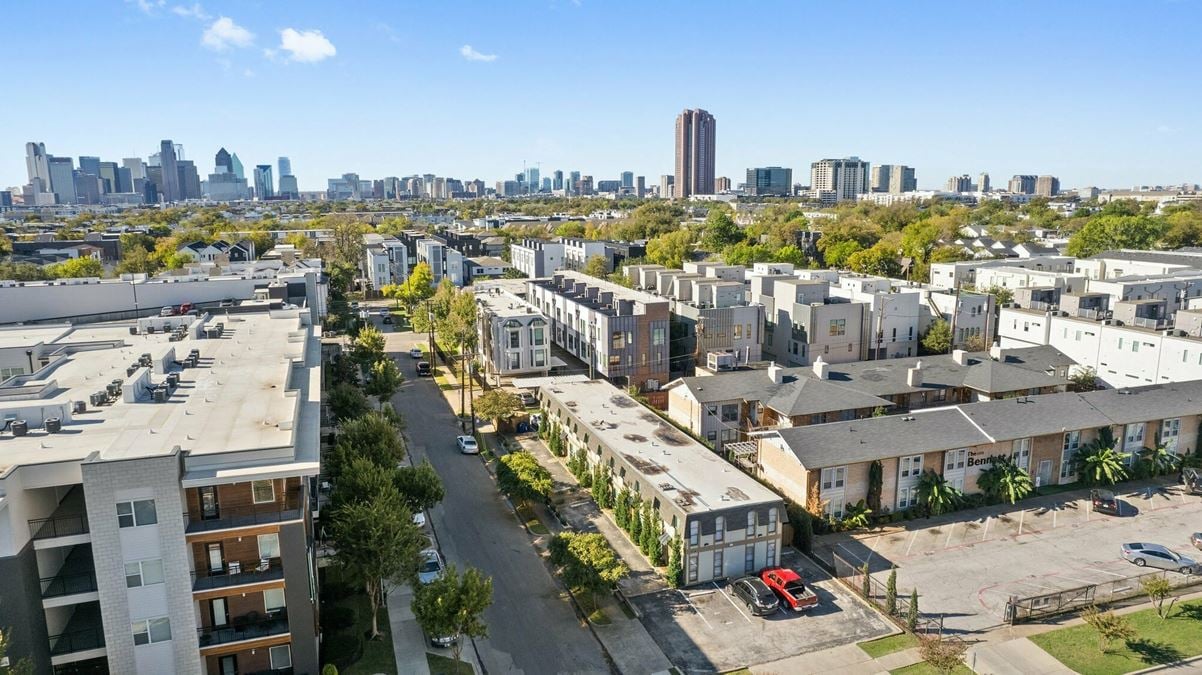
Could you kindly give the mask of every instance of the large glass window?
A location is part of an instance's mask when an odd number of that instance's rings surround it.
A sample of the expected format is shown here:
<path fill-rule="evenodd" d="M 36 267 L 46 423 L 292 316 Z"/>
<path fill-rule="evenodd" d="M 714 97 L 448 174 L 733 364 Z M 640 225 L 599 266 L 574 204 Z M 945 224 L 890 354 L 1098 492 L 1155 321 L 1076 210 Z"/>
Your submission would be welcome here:
<path fill-rule="evenodd" d="M 625 349 L 625 339 L 623 331 L 613 331 L 611 335 L 611 348 L 615 350 Z"/>
<path fill-rule="evenodd" d="M 534 346 L 541 346 L 545 344 L 545 328 L 541 326 L 535 326 L 530 329 L 531 333 L 531 344 Z"/>
<path fill-rule="evenodd" d="M 843 489 L 846 472 L 846 467 L 824 468 L 821 473 L 821 484 L 822 490 Z"/>
<path fill-rule="evenodd" d="M 252 486 L 253 500 L 255 504 L 271 503 L 275 501 L 274 486 L 274 481 L 270 480 L 257 480 L 252 482 Z"/>
<path fill-rule="evenodd" d="M 661 327 L 652 328 L 652 339 L 651 346 L 661 346 L 665 344 L 666 334 L 666 329 Z"/>
<path fill-rule="evenodd" d="M 154 499 L 119 502 L 116 505 L 119 527 L 124 528 L 157 524 L 157 516 Z"/>
<path fill-rule="evenodd" d="M 725 520 L 723 516 L 717 516 L 715 519 L 715 530 L 713 539 L 716 544 L 724 541 L 725 527 Z"/>
<path fill-rule="evenodd" d="M 778 518 L 778 510 L 774 507 L 769 509 L 768 514 L 768 533 L 773 534 L 777 532 Z M 769 561 L 771 563 L 771 556 Z"/>
<path fill-rule="evenodd" d="M 756 535 L 757 519 L 757 515 L 755 511 L 751 511 L 747 514 L 745 535 L 749 537 Z"/>
<path fill-rule="evenodd" d="M 846 334 L 846 319 L 834 319 L 829 321 L 829 336 L 842 336 Z"/>
<path fill-rule="evenodd" d="M 162 559 L 152 559 L 127 563 L 124 565 L 127 588 L 140 587 L 155 584 L 164 583 Z"/>
<path fill-rule="evenodd" d="M 696 519 L 689 522 L 689 545 L 694 547 L 699 545 L 699 523 Z"/>
<path fill-rule="evenodd" d="M 288 669 L 292 667 L 290 648 L 289 644 L 273 646 L 269 648 L 270 665 L 272 669 L 277 670 Z"/>
<path fill-rule="evenodd" d="M 284 589 L 280 588 L 272 588 L 264 590 L 263 594 L 265 611 L 269 613 L 285 608 L 285 600 Z"/>
<path fill-rule="evenodd" d="M 721 418 L 723 422 L 734 422 L 738 421 L 738 404 L 723 404 L 721 411 Z"/>
<path fill-rule="evenodd" d="M 275 558 L 280 557 L 280 550 L 278 534 L 272 533 L 270 534 L 258 535 L 257 540 L 259 554 L 261 559 Z"/>
<path fill-rule="evenodd" d="M 921 474 L 923 457 L 922 455 L 913 455 L 915 456 L 902 457 L 900 461 L 900 476 L 904 478 L 917 476 Z"/>
<path fill-rule="evenodd" d="M 1067 478 L 1074 474 L 1074 464 L 1075 456 L 1080 447 L 1080 431 L 1069 431 L 1064 434 L 1062 448 L 1062 454 L 1060 472 L 1060 478 Z"/>
<path fill-rule="evenodd" d="M 715 550 L 713 553 L 713 557 L 712 578 L 718 579 L 724 577 L 724 556 L 722 550 Z"/>
<path fill-rule="evenodd" d="M 169 617 L 159 617 L 132 622 L 131 627 L 135 645 L 142 645 L 163 642 L 171 640 L 171 631 Z"/>
<path fill-rule="evenodd" d="M 744 547 L 745 549 L 744 574 L 750 574 L 754 572 L 755 568 L 755 544 L 749 544 Z"/>

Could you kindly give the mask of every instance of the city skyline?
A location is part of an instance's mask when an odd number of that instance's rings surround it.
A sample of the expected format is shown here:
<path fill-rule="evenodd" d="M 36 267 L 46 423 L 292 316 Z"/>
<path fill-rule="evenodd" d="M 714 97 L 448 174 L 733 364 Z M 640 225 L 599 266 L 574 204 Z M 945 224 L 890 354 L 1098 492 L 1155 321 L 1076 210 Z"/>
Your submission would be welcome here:
<path fill-rule="evenodd" d="M 749 167 L 781 165 L 803 178 L 811 161 L 857 155 L 874 165 L 902 164 L 916 168 L 919 189 L 939 189 L 951 175 L 1059 175 L 1063 187 L 1174 184 L 1202 180 L 1192 159 L 1202 151 L 1188 112 L 1199 103 L 1198 75 L 1170 66 L 1197 58 L 1187 31 L 1202 14 L 1197 4 L 1165 2 L 1139 6 L 1078 4 L 945 7 L 937 18 L 900 6 L 765 6 L 755 13 L 724 15 L 721 45 L 692 40 L 713 21 L 713 10 L 680 17 L 667 7 L 640 8 L 638 23 L 611 6 L 566 2 L 513 8 L 432 6 L 412 7 L 403 26 L 380 3 L 364 2 L 336 16 L 315 5 L 290 6 L 285 17 L 274 7 L 134 1 L 78 9 L 79 21 L 67 26 L 29 1 L 9 6 L 7 26 L 20 27 L 0 40 L 0 54 L 18 70 L 65 74 L 73 59 L 86 58 L 97 68 L 120 72 L 133 64 L 144 81 L 190 85 L 89 110 L 89 118 L 112 116 L 103 126 L 78 124 L 83 107 L 113 100 L 110 79 L 74 82 L 48 105 L 1 110 L 0 186 L 25 183 L 24 142 L 42 141 L 58 156 L 147 157 L 163 137 L 185 144 L 203 175 L 206 161 L 220 146 L 237 152 L 253 166 L 287 156 L 297 163 L 300 190 L 323 189 L 327 178 L 353 171 L 366 178 L 430 173 L 491 182 L 511 176 L 522 163 L 612 179 L 629 169 L 649 179 L 673 172 L 672 120 L 682 109 L 702 107 L 724 123 L 715 175 L 737 180 Z M 807 73 L 818 56 L 851 40 L 865 47 L 839 64 L 850 73 L 835 89 L 815 90 Z M 766 87 L 741 77 L 750 52 L 789 65 Z M 662 68 L 670 53 L 706 61 L 708 68 L 675 76 Z M 379 63 L 418 60 L 432 63 L 394 82 Z M 48 54 L 36 50 L 38 35 L 54 34 L 64 48 Z M 122 41 L 140 45 L 153 59 L 106 48 Z M 1018 54 L 1030 67 L 1012 71 L 989 66 Z M 947 67 L 949 53 L 983 65 L 971 70 Z M 1127 94 L 1119 98 L 1099 81 L 1120 84 Z M 536 45 L 523 38 L 533 32 L 546 37 Z M 222 106 L 210 106 L 213 91 L 221 92 Z M 609 86 L 623 96 L 595 96 Z M 885 68 L 878 54 L 896 54 Z M 1026 12 L 1039 22 L 1014 22 Z"/>

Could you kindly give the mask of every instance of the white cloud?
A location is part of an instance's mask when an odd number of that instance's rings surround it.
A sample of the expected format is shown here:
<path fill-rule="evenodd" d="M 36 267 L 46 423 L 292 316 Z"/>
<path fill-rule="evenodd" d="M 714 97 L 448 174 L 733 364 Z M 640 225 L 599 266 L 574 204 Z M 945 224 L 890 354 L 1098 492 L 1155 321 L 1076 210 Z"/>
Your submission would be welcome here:
<path fill-rule="evenodd" d="M 218 51 L 225 51 L 232 47 L 239 48 L 251 46 L 254 41 L 254 34 L 236 23 L 230 18 L 222 16 L 215 21 L 203 32 L 201 44 L 206 47 Z"/>
<path fill-rule="evenodd" d="M 255 74 L 254 71 L 248 68 L 243 71 L 243 76 L 247 78 L 253 78 Z"/>
<path fill-rule="evenodd" d="M 299 31 L 292 28 L 287 28 L 280 31 L 281 43 L 278 49 L 288 53 L 288 60 L 305 63 L 313 63 L 321 61 L 336 55 L 336 47 L 318 30 L 307 30 Z M 274 51 L 268 50 L 264 52 L 270 58 L 274 55 Z"/>
<path fill-rule="evenodd" d="M 490 62 L 494 61 L 499 57 L 495 54 L 485 54 L 478 51 L 471 46 L 465 44 L 459 51 L 462 57 L 469 61 Z"/>
<path fill-rule="evenodd" d="M 175 14 L 182 17 L 195 19 L 199 21 L 206 21 L 211 18 L 199 3 L 195 3 L 190 6 L 178 5 L 172 6 L 171 11 Z"/>
<path fill-rule="evenodd" d="M 165 4 L 165 0 L 126 0 L 130 2 L 143 12 L 149 14 L 153 14 L 155 10 L 164 6 Z"/>
<path fill-rule="evenodd" d="M 383 33 L 390 42 L 394 43 L 400 43 L 400 39 L 393 28 L 388 24 L 384 22 L 376 22 L 375 27 L 379 32 Z"/>

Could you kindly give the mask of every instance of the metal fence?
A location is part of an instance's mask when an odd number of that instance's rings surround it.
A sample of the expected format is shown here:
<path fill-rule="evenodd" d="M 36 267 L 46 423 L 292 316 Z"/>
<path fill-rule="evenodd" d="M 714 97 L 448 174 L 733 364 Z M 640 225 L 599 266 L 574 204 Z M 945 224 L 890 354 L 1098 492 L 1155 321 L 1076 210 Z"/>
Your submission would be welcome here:
<path fill-rule="evenodd" d="M 878 578 L 871 572 L 865 573 L 864 564 L 855 565 L 832 550 L 832 556 L 835 578 L 852 591 L 870 603 L 900 627 L 909 631 L 907 618 L 913 590 L 904 591 L 897 589 L 893 611 L 887 606 L 888 586 L 887 581 Z M 920 636 L 947 637 L 943 633 L 943 614 L 922 614 L 920 610 L 913 633 Z"/>
<path fill-rule="evenodd" d="M 1147 578 L 1163 578 L 1175 589 L 1181 589 L 1202 584 L 1202 575 L 1187 575 L 1165 570 L 1158 570 L 1119 579 L 1037 595 L 1024 597 L 1011 596 L 1004 608 L 1003 620 L 1011 624 L 1037 620 L 1059 614 L 1072 612 L 1094 605 L 1101 606 L 1119 604 L 1129 600 L 1146 596 L 1142 583 Z"/>

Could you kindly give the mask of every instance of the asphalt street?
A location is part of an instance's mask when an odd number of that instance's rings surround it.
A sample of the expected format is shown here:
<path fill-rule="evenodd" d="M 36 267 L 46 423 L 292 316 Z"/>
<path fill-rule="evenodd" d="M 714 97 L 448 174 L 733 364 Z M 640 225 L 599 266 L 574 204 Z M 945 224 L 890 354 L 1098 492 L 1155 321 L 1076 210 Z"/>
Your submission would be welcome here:
<path fill-rule="evenodd" d="M 386 332 L 388 352 L 396 359 L 406 380 L 392 402 L 406 419 L 410 453 L 415 463 L 427 458 L 445 482 L 446 498 L 428 514 L 445 558 L 454 565 L 477 567 L 494 578 L 494 601 L 486 616 L 490 637 L 477 641 L 482 662 L 489 673 L 611 673 L 598 641 L 580 621 L 529 541 L 528 535 L 496 488 L 479 457 L 459 454 L 454 446 L 459 425 L 433 378 L 417 378 L 414 360 L 406 354 L 413 345 L 425 342 L 424 336 L 406 332 Z"/>

